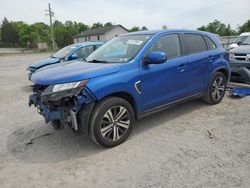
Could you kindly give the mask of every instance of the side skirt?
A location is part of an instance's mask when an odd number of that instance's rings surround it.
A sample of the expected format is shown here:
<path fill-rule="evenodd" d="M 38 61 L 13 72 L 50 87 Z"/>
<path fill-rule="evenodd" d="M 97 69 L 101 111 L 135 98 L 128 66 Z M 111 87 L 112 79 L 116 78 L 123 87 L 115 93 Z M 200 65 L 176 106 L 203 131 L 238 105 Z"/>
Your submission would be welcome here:
<path fill-rule="evenodd" d="M 152 109 L 147 110 L 144 112 L 137 115 L 137 119 L 140 119 L 152 114 L 168 109 L 173 107 L 179 104 L 190 101 L 191 100 L 198 99 L 196 98 L 200 98 L 205 95 L 203 94 L 205 93 L 197 93 L 199 94 L 195 94 L 182 99 L 181 99 L 168 103 L 165 104 L 154 108 Z"/>

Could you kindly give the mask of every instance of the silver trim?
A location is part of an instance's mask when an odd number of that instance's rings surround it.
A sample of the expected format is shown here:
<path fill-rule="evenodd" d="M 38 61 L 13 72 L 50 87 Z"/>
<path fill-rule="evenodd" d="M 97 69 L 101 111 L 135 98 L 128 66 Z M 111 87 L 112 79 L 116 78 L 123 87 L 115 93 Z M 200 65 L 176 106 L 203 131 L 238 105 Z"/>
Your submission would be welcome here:
<path fill-rule="evenodd" d="M 134 86 L 136 90 L 140 95 L 141 93 L 141 91 L 139 90 L 137 85 L 141 83 L 140 79 L 139 81 L 135 82 Z"/>
<path fill-rule="evenodd" d="M 72 128 L 76 131 L 78 131 L 78 126 L 76 117 L 76 113 L 72 110 L 70 110 L 70 119 L 72 124 Z"/>
<path fill-rule="evenodd" d="M 199 93 L 188 96 L 184 98 L 173 101 L 156 107 L 155 108 L 146 110 L 145 113 L 152 111 L 157 111 L 157 110 L 173 104 L 176 103 L 180 102 L 193 97 L 198 96 L 202 94 L 202 92 L 199 92 Z"/>

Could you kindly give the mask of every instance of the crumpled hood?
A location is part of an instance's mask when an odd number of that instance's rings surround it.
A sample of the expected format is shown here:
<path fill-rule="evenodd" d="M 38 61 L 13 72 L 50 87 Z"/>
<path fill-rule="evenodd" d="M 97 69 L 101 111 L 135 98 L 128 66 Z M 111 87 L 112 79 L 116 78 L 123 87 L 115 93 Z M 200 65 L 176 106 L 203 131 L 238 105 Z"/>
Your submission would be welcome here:
<path fill-rule="evenodd" d="M 36 84 L 43 85 L 50 85 L 59 84 L 78 81 L 92 78 L 114 73 L 119 71 L 121 67 L 121 65 L 116 63 L 117 64 L 103 63 L 89 63 L 81 61 L 75 61 L 70 63 L 64 64 L 47 69 L 39 70 L 34 73 L 31 78 L 31 81 Z"/>
<path fill-rule="evenodd" d="M 60 58 L 53 58 L 49 57 L 51 58 L 47 58 L 31 64 L 31 65 L 28 66 L 33 69 L 38 69 L 44 66 L 45 66 L 53 64 L 60 62 Z"/>
<path fill-rule="evenodd" d="M 236 47 L 228 52 L 233 53 L 235 54 L 236 53 L 250 54 L 250 45 L 241 45 L 237 47 Z"/>

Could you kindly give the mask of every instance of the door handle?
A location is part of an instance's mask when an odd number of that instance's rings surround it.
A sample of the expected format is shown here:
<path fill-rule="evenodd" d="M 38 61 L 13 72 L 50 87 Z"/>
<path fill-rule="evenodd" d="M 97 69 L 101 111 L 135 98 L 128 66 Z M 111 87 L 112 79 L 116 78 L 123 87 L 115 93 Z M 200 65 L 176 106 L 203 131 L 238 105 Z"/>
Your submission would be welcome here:
<path fill-rule="evenodd" d="M 180 64 L 178 68 L 177 68 L 180 72 L 184 72 L 185 70 L 186 64 Z"/>
<path fill-rule="evenodd" d="M 178 68 L 178 70 L 183 69 L 186 67 L 186 64 L 180 64 Z"/>
<path fill-rule="evenodd" d="M 214 56 L 210 55 L 208 56 L 208 60 L 213 60 L 214 58 Z"/>

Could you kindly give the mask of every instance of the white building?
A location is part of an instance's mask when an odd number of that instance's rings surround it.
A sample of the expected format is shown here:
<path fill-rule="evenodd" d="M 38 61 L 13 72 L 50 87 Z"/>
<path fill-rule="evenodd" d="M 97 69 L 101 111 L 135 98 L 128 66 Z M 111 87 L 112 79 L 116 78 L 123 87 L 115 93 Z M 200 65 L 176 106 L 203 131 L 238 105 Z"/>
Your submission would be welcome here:
<path fill-rule="evenodd" d="M 110 26 L 97 29 L 87 30 L 75 36 L 74 37 L 74 43 L 77 43 L 91 41 L 103 41 L 103 42 L 111 39 L 119 35 L 123 34 L 128 33 L 128 30 L 122 26 L 120 25 L 112 25 L 114 26 Z"/>

